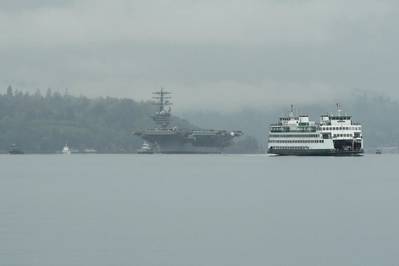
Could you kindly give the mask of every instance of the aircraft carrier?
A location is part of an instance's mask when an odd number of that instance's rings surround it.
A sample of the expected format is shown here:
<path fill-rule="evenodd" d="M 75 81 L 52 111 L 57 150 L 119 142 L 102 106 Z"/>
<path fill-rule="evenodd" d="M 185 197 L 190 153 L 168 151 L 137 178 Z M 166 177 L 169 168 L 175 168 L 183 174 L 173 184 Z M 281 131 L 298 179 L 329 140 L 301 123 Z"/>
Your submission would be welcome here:
<path fill-rule="evenodd" d="M 134 132 L 135 135 L 141 137 L 145 142 L 146 147 L 151 146 L 151 153 L 182 154 L 215 154 L 222 153 L 224 149 L 234 143 L 234 139 L 243 135 L 242 131 L 217 130 L 211 129 L 201 129 L 197 130 L 191 129 L 182 129 L 170 126 L 171 118 L 171 93 L 161 89 L 161 90 L 153 93 L 154 104 L 158 107 L 157 112 L 152 117 L 157 126 L 156 128 L 140 130 Z"/>

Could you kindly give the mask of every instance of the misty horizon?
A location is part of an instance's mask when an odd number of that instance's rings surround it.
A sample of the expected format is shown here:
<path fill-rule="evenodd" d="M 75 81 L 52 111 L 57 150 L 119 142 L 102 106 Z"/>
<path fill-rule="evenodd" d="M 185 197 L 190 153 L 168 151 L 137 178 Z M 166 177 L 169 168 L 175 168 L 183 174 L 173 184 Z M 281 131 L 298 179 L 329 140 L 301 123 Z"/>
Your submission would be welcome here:
<path fill-rule="evenodd" d="M 336 105 L 340 104 L 343 109 L 350 110 L 350 105 L 360 97 L 364 97 L 372 99 L 382 99 L 394 103 L 399 102 L 388 95 L 378 92 L 355 89 L 348 91 L 347 96 L 339 98 L 338 97 L 327 99 L 319 99 L 315 100 L 311 98 L 301 101 L 300 100 L 286 97 L 269 104 L 263 103 L 244 103 L 240 105 L 235 105 L 234 102 L 228 102 L 231 104 L 221 104 L 226 97 L 214 98 L 214 101 L 201 106 L 202 99 L 193 95 L 191 100 L 185 99 L 176 95 L 175 90 L 164 89 L 171 93 L 172 98 L 171 100 L 172 104 L 171 108 L 173 113 L 178 116 L 184 116 L 184 113 L 198 112 L 199 113 L 233 113 L 247 111 L 269 112 L 273 113 L 277 110 L 284 110 L 288 113 L 291 105 L 294 105 L 295 112 L 300 113 L 306 112 L 306 108 L 310 106 L 325 106 L 325 113 L 334 113 L 336 110 Z M 67 95 L 75 97 L 85 97 L 91 99 L 105 98 L 109 97 L 119 99 L 128 99 L 140 103 L 149 103 L 153 102 L 152 97 L 156 89 L 149 92 L 146 98 L 127 97 L 111 95 L 89 95 L 82 93 L 78 94 L 72 93 L 70 89 L 58 89 L 48 88 L 44 90 L 37 88 L 34 90 L 23 90 L 10 86 L 14 94 L 20 93 L 25 94 L 27 93 L 33 95 L 38 93 L 45 98 L 47 94 L 64 96 Z M 3 89 L 3 94 L 6 94 L 7 89 Z"/>
<path fill-rule="evenodd" d="M 0 48 L 2 59 L 0 84 L 3 88 L 11 84 L 22 90 L 33 92 L 38 88 L 68 88 L 70 93 L 74 95 L 125 97 L 144 101 L 150 98 L 152 91 L 164 87 L 174 93 L 174 100 L 180 109 L 188 108 L 230 110 L 245 106 L 266 106 L 277 103 L 281 104 L 341 101 L 355 88 L 382 94 L 399 100 L 399 93 L 396 87 L 399 65 L 397 46 L 398 3 L 394 1 L 334 1 L 320 2 L 308 0 L 300 1 L 202 1 L 197 3 L 182 1 L 92 1 L 62 1 L 33 0 L 28 2 L 2 1 Z"/>

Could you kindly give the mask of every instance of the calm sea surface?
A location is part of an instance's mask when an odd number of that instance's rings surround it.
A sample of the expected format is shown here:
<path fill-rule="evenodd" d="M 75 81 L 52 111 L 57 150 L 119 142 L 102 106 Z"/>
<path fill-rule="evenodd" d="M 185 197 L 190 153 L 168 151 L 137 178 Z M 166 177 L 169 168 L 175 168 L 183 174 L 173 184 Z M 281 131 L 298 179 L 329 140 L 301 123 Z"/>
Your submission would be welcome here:
<path fill-rule="evenodd" d="M 316 157 L 281 157 L 228 155 L 201 156 L 123 155 L 31 155 L 17 156 L 1 155 L 0 160 L 0 265 L 35 265 L 39 266 L 74 265 L 90 266 L 105 265 L 166 265 L 175 266 L 288 265 L 328 265 L 399 266 L 399 155 L 372 155 L 356 158 Z"/>

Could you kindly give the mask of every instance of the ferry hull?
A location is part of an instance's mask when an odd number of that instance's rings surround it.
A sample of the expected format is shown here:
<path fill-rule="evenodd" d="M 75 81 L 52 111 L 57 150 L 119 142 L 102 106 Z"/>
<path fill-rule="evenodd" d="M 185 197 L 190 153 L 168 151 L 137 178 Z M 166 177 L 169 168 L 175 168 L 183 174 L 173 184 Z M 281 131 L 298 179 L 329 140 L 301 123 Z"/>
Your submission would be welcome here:
<path fill-rule="evenodd" d="M 300 150 L 278 149 L 268 149 L 267 152 L 269 154 L 282 155 L 289 156 L 287 155 L 296 156 L 359 156 L 363 154 L 364 153 L 363 149 L 361 150 L 351 151 L 347 151 L 332 149 L 309 149 Z"/>

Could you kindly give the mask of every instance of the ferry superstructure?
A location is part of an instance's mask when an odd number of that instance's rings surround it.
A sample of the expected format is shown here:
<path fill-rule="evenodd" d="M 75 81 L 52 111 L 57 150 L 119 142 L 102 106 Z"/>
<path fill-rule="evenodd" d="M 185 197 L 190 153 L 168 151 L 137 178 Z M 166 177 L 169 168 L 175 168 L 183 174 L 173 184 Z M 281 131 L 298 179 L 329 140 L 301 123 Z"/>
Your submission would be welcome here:
<path fill-rule="evenodd" d="M 291 105 L 291 111 L 288 116 L 280 118 L 278 124 L 271 124 L 268 139 L 267 153 L 279 155 L 359 155 L 363 153 L 363 144 L 362 125 L 352 121 L 352 117 L 343 113 L 338 104 L 338 112 L 334 115 L 321 115 L 319 124 L 310 120 L 308 115 L 295 115 L 293 107 Z"/>

